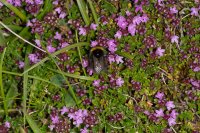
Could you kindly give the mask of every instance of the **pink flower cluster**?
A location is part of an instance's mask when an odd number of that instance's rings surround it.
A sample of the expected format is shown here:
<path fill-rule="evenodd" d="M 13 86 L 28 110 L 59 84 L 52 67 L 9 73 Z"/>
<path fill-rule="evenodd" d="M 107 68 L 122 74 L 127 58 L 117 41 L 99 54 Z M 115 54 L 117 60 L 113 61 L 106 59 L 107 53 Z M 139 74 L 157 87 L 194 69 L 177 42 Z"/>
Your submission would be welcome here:
<path fill-rule="evenodd" d="M 68 113 L 68 114 L 69 119 L 71 119 L 73 120 L 73 124 L 78 127 L 84 122 L 85 117 L 89 116 L 88 115 L 88 114 L 87 110 L 82 110 L 80 109 L 72 113 Z"/>
<path fill-rule="evenodd" d="M 61 7 L 57 7 L 54 11 L 60 16 L 58 17 L 62 19 L 64 18 L 68 15 L 64 12 L 66 11 L 63 11 Z"/>
<path fill-rule="evenodd" d="M 171 126 L 175 125 L 176 123 L 176 118 L 178 114 L 174 108 L 175 108 L 174 102 L 172 101 L 167 101 L 166 103 L 165 101 L 165 106 L 167 109 L 169 113 L 170 114 L 164 114 L 164 111 L 161 107 L 159 110 L 155 110 L 155 114 L 153 114 L 157 117 L 162 117 L 167 119 L 168 121 L 168 125 Z M 156 92 L 158 93 L 154 96 L 159 100 L 160 103 L 164 102 L 164 99 L 163 99 L 165 95 L 164 94 L 163 92 Z"/>
<path fill-rule="evenodd" d="M 137 26 L 141 24 L 142 23 L 146 23 L 149 19 L 147 15 L 145 14 L 141 15 L 143 16 L 137 15 L 138 16 L 133 16 L 130 14 L 126 15 L 129 17 L 125 18 L 124 16 L 118 16 L 120 17 L 116 18 L 116 22 L 119 28 L 120 28 L 116 33 L 114 36 L 119 39 L 123 36 L 121 35 L 126 35 L 124 36 L 129 35 L 126 33 L 130 33 L 133 36 L 135 36 L 138 31 L 137 30 Z"/>
<path fill-rule="evenodd" d="M 97 79 L 99 80 L 95 80 L 93 81 L 93 85 L 95 88 L 94 93 L 97 94 L 102 94 L 100 93 L 109 87 L 105 84 L 105 83 L 103 79 Z"/>
<path fill-rule="evenodd" d="M 28 59 L 29 57 L 30 62 L 35 64 L 36 63 L 40 61 L 38 54 L 29 54 Z"/>
<path fill-rule="evenodd" d="M 110 64 L 114 62 L 118 63 L 117 64 L 125 62 L 121 59 L 123 59 L 123 57 L 116 54 L 109 54 L 108 56 L 108 60 Z"/>
<path fill-rule="evenodd" d="M 110 81 L 109 79 L 110 85 L 112 87 L 116 87 L 114 86 L 121 87 L 124 83 L 124 82 L 123 78 L 119 77 L 117 77 L 114 75 L 109 75 L 109 77 Z"/>

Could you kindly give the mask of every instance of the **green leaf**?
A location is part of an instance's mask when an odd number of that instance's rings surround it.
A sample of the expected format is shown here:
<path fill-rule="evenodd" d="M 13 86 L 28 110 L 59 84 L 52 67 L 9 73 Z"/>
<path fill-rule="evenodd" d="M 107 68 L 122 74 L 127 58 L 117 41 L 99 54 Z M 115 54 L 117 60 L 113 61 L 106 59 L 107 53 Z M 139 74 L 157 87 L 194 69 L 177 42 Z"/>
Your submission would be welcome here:
<path fill-rule="evenodd" d="M 114 5 L 113 5 L 106 0 L 104 0 L 103 3 L 102 7 L 107 11 L 111 13 L 112 15 L 112 13 L 116 13 L 117 11 L 117 10 Z"/>
<path fill-rule="evenodd" d="M 62 87 L 50 81 L 39 77 L 28 75 L 28 78 L 36 79 L 37 80 L 48 83 L 55 86 L 59 88 L 60 88 Z"/>
<path fill-rule="evenodd" d="M 26 114 L 25 115 L 27 121 L 34 133 L 41 133 L 41 131 L 39 127 L 37 125 L 35 121 L 34 121 L 30 115 Z"/>
<path fill-rule="evenodd" d="M 51 82 L 61 87 L 63 84 L 65 80 L 62 75 L 58 74 L 57 74 L 53 76 L 52 76 L 50 80 Z"/>
<path fill-rule="evenodd" d="M 65 106 L 67 107 L 71 107 L 76 105 L 76 103 L 72 96 L 71 96 L 69 91 L 65 90 L 64 91 L 64 98 Z"/>
<path fill-rule="evenodd" d="M 18 91 L 15 81 L 12 81 L 11 86 L 10 84 L 9 89 L 6 95 L 6 100 L 8 109 L 10 106 L 11 106 L 13 102 L 15 97 L 18 95 Z"/>
<path fill-rule="evenodd" d="M 96 24 L 98 24 L 98 21 L 97 14 L 93 5 L 94 5 L 91 0 L 88 0 L 89 5 L 91 10 Z"/>
<path fill-rule="evenodd" d="M 86 5 L 84 1 L 82 0 L 76 0 L 80 11 L 82 16 L 84 20 L 86 25 L 88 26 L 90 24 L 90 20 L 88 15 L 86 11 Z"/>
<path fill-rule="evenodd" d="M 6 40 L 3 35 L 3 31 L 1 29 L 0 31 L 0 46 L 5 46 L 6 44 Z"/>
<path fill-rule="evenodd" d="M 116 53 L 122 56 L 132 60 L 133 58 L 134 60 L 134 56 L 129 54 L 129 53 L 117 51 Z"/>
<path fill-rule="evenodd" d="M 6 0 L 0 0 L 0 2 L 4 4 L 6 6 L 11 10 L 13 11 L 11 12 L 14 12 L 22 21 L 26 21 L 27 20 L 26 16 L 15 7 L 7 2 Z"/>
<path fill-rule="evenodd" d="M 62 72 L 55 70 L 54 70 L 50 68 L 47 68 L 54 72 L 61 74 L 62 74 L 68 77 L 80 79 L 84 80 L 88 80 L 92 81 L 96 79 L 95 78 L 86 76 L 82 76 L 75 74 L 73 74 Z"/>

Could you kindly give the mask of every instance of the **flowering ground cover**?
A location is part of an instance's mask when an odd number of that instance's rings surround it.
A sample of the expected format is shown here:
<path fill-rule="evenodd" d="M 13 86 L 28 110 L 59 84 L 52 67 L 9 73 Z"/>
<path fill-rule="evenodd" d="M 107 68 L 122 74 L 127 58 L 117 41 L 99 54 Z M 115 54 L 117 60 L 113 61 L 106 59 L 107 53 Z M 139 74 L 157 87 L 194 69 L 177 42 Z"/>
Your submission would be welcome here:
<path fill-rule="evenodd" d="M 82 0 L 0 0 L 0 132 L 33 133 L 66 133 L 70 132 L 93 133 L 116 132 L 139 133 L 179 133 L 198 133 L 200 130 L 200 0 L 194 0 Z"/>

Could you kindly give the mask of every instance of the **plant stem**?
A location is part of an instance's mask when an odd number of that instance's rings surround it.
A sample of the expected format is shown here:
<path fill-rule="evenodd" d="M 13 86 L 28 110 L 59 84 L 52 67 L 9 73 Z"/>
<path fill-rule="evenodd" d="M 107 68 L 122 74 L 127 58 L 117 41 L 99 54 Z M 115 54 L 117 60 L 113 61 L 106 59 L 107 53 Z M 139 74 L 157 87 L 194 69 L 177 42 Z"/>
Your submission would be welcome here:
<path fill-rule="evenodd" d="M 4 48 L 4 50 L 1 56 L 0 69 L 0 82 L 1 90 L 1 94 L 3 101 L 4 109 L 7 117 L 8 114 L 8 111 L 6 99 L 3 86 L 3 78 L 2 80 L 3 77 L 2 72 L 2 68 L 4 56 L 6 52 L 6 48 Z"/>

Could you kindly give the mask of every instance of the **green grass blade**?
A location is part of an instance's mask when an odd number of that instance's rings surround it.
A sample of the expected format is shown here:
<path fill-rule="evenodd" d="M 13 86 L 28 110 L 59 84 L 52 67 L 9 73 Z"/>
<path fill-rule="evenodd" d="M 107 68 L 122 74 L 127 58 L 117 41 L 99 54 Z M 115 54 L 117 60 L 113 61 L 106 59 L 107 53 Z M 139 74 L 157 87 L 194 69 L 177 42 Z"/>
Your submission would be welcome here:
<path fill-rule="evenodd" d="M 19 127 L 19 133 L 26 133 L 26 131 L 21 127 Z"/>
<path fill-rule="evenodd" d="M 10 86 L 8 91 L 6 95 L 6 100 L 7 104 L 6 102 L 8 108 L 13 104 L 14 100 L 18 95 L 18 89 L 16 85 L 16 83 L 13 83 L 16 81 L 12 81 L 12 84 Z"/>
<path fill-rule="evenodd" d="M 0 46 L 6 46 L 6 40 L 3 34 L 3 32 L 4 31 L 0 30 Z"/>
<path fill-rule="evenodd" d="M 47 52 L 45 51 L 39 47 L 28 41 L 17 34 L 13 31 L 6 25 L 2 22 L 0 20 L 0 24 L 10 32 L 25 42 L 34 47 L 41 51 L 43 51 L 45 53 Z"/>
<path fill-rule="evenodd" d="M 86 72 L 84 67 L 83 66 L 82 55 L 81 54 L 80 47 L 77 47 L 78 52 L 81 63 L 82 68 L 85 76 L 86 76 Z M 76 34 L 76 38 L 77 44 L 79 42 L 77 29 L 75 32 Z"/>
<path fill-rule="evenodd" d="M 15 13 L 22 21 L 26 21 L 27 20 L 26 16 L 15 7 L 7 2 L 6 0 L 0 0 L 1 4 L 2 3 Z"/>
<path fill-rule="evenodd" d="M 27 88 L 28 84 L 28 73 L 24 73 L 23 76 L 23 105 L 22 103 L 23 107 L 23 113 L 26 114 L 26 106 L 27 96 L 28 90 L 27 92 L 28 86 Z M 25 70 L 29 67 L 29 63 L 28 54 L 31 53 L 32 49 L 32 47 L 28 46 L 26 50 L 25 64 L 24 69 Z M 25 114 L 24 116 L 24 126 L 25 124 Z"/>
<path fill-rule="evenodd" d="M 3 73 L 12 75 L 19 76 L 23 76 L 23 74 L 19 73 L 12 72 L 8 71 L 2 70 Z"/>
<path fill-rule="evenodd" d="M 76 0 L 80 11 L 86 25 L 89 25 L 90 24 L 90 20 L 88 14 L 86 12 L 86 5 L 84 1 L 85 0 Z"/>
<path fill-rule="evenodd" d="M 34 79 L 44 82 L 48 83 L 55 86 L 59 88 L 63 88 L 58 85 L 53 83 L 48 80 L 46 80 L 42 78 L 29 75 L 28 74 L 28 78 Z"/>
<path fill-rule="evenodd" d="M 57 67 L 59 71 L 65 80 L 65 81 L 69 88 L 69 90 L 71 94 L 77 105 L 78 105 L 78 101 L 75 93 L 74 92 L 74 91 L 71 85 L 68 80 L 64 75 L 62 72 L 62 71 L 58 65 L 55 60 L 52 56 L 52 55 L 48 53 L 50 58 L 51 58 L 51 61 L 52 59 L 54 63 Z"/>
<path fill-rule="evenodd" d="M 16 33 L 20 36 L 23 37 L 27 36 L 28 32 L 29 32 L 29 28 L 27 27 L 26 27 L 22 29 L 20 33 Z M 11 43 L 13 43 L 19 39 L 18 37 L 14 37 L 14 39 L 12 39 Z"/>
<path fill-rule="evenodd" d="M 41 131 L 34 120 L 33 120 L 31 116 L 27 114 L 25 114 L 26 119 L 27 121 L 34 133 L 43 133 Z"/>
<path fill-rule="evenodd" d="M 89 45 L 89 43 L 87 42 L 78 42 L 80 43 L 73 44 L 61 49 L 57 51 L 50 55 L 53 57 L 54 57 L 59 54 L 66 51 L 76 47 L 81 46 L 79 47 Z M 35 68 L 36 67 L 42 64 L 48 60 L 49 60 L 49 57 L 46 57 L 39 62 L 28 69 L 23 72 L 23 74 L 28 72 Z"/>
<path fill-rule="evenodd" d="M 128 53 L 124 52 L 116 51 L 117 54 L 121 56 L 125 57 L 132 60 L 134 59 L 134 56 Z"/>
<path fill-rule="evenodd" d="M 98 19 L 97 14 L 93 5 L 92 1 L 91 0 L 87 0 L 89 4 L 91 10 L 96 24 L 98 24 Z"/>
<path fill-rule="evenodd" d="M 8 109 L 8 113 L 12 113 L 15 112 L 13 113 L 20 112 L 22 111 L 20 109 Z M 5 110 L 0 110 L 0 115 L 5 113 Z"/>
<path fill-rule="evenodd" d="M 0 81 L 1 91 L 1 95 L 3 100 L 4 108 L 6 115 L 8 115 L 8 109 L 6 100 L 3 86 L 3 81 L 2 77 L 3 79 L 2 70 L 3 60 L 6 52 L 6 48 L 4 48 L 4 50 L 1 56 L 0 67 Z"/>
<path fill-rule="evenodd" d="M 68 77 L 75 78 L 83 80 L 87 80 L 92 81 L 97 80 L 95 78 L 87 76 L 82 76 L 75 74 L 73 74 L 62 72 L 55 70 L 54 70 L 50 68 L 47 68 L 50 70 L 57 73 L 62 74 Z"/>
<path fill-rule="evenodd" d="M 40 20 L 44 17 L 44 15 L 50 11 L 52 7 L 52 0 L 45 0 L 44 4 L 43 11 L 36 16 L 37 19 Z"/>

